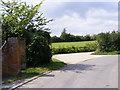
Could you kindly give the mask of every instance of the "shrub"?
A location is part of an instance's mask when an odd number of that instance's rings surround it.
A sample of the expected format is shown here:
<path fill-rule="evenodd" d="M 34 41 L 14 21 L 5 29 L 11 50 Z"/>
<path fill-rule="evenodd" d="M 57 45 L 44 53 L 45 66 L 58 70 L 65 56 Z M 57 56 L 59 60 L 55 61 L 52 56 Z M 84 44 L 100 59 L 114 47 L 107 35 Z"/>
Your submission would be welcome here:
<path fill-rule="evenodd" d="M 111 46 L 110 35 L 109 33 L 100 33 L 99 35 L 98 33 L 97 39 L 98 45 L 98 49 L 101 51 L 110 51 L 111 50 L 110 47 Z"/>
<path fill-rule="evenodd" d="M 103 52 L 117 51 L 119 51 L 120 49 L 120 32 L 116 32 L 114 31 L 111 33 L 101 33 L 97 35 L 98 49 L 98 51 Z"/>
<path fill-rule="evenodd" d="M 27 59 L 27 65 L 28 67 L 33 66 L 39 66 L 41 64 L 45 63 L 49 63 L 51 59 L 52 55 L 51 50 L 48 43 L 47 39 L 42 36 L 38 35 L 35 35 L 32 39 L 31 43 L 28 45 L 27 53 L 28 51 L 27 55 L 29 56 Z"/>
<path fill-rule="evenodd" d="M 89 43 L 87 44 L 86 45 L 87 49 L 91 51 L 93 51 L 97 49 L 98 43 Z"/>
<path fill-rule="evenodd" d="M 13 37 L 24 38 L 26 39 L 27 51 L 27 66 L 37 66 L 42 63 L 46 63 L 50 62 L 52 54 L 51 55 L 51 50 L 49 46 L 50 42 L 50 33 L 46 31 L 49 28 L 46 28 L 46 24 L 53 20 L 49 20 L 44 17 L 43 18 L 43 13 L 39 12 L 39 8 L 40 8 L 43 2 L 43 0 L 38 4 L 34 6 L 30 5 L 28 5 L 24 2 L 22 2 L 19 0 L 10 0 L 6 2 L 5 2 L 2 0 L 1 0 L 1 4 L 3 9 L 3 12 L 1 14 L 2 18 L 1 16 L 0 20 L 2 31 L 2 37 L 3 43 L 9 37 Z"/>
<path fill-rule="evenodd" d="M 112 43 L 111 47 L 112 51 L 114 50 L 118 50 L 116 51 L 120 50 L 120 32 L 115 33 L 117 32 L 112 32 L 111 35 L 111 43 Z"/>

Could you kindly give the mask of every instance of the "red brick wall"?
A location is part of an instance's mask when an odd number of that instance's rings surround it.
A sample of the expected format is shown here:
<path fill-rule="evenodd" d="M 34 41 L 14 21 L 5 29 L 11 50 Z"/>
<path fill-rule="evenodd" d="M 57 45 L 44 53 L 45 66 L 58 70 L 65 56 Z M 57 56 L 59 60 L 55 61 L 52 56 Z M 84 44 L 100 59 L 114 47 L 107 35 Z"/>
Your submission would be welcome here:
<path fill-rule="evenodd" d="M 26 67 L 26 59 L 25 61 L 26 57 L 26 49 L 25 51 L 26 47 L 26 43 L 25 40 L 19 40 L 19 44 L 20 52 L 19 51 L 20 55 L 21 67 L 21 69 L 25 69 Z"/>
<path fill-rule="evenodd" d="M 25 41 L 23 40 L 18 40 L 18 38 L 12 37 L 10 39 L 9 37 L 5 46 L 2 51 L 3 60 L 2 61 L 2 74 L 5 75 L 14 75 L 18 74 L 18 73 L 22 67 L 22 66 L 25 62 Z"/>

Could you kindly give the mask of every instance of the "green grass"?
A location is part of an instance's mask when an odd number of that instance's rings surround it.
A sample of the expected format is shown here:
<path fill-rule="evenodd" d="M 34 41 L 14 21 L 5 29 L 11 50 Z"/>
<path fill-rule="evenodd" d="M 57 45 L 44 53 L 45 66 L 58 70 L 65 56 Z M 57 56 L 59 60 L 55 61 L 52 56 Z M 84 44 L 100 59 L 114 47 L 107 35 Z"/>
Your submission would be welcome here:
<path fill-rule="evenodd" d="M 84 41 L 80 42 L 68 42 L 56 43 L 52 43 L 51 47 L 52 45 L 52 54 L 58 54 L 71 53 L 87 52 L 95 51 L 97 47 L 97 42 L 95 41 Z"/>
<path fill-rule="evenodd" d="M 97 42 L 95 41 L 83 41 L 79 42 L 64 42 L 56 43 L 52 43 L 52 48 L 56 48 L 65 47 L 72 47 L 70 46 L 79 47 L 83 47 L 87 45 L 85 44 L 95 44 Z"/>
<path fill-rule="evenodd" d="M 120 54 L 120 51 L 113 51 L 111 52 L 95 52 L 90 55 L 116 55 Z"/>
<path fill-rule="evenodd" d="M 25 69 L 27 70 L 23 70 L 13 79 L 8 80 L 3 84 L 6 84 L 11 83 L 15 81 L 24 79 L 32 77 L 36 75 L 42 74 L 48 71 L 55 70 L 56 70 L 66 65 L 65 63 L 60 61 L 56 59 L 52 59 L 52 62 L 48 64 L 44 65 L 46 64 L 39 66 L 41 67 L 29 68 Z"/>

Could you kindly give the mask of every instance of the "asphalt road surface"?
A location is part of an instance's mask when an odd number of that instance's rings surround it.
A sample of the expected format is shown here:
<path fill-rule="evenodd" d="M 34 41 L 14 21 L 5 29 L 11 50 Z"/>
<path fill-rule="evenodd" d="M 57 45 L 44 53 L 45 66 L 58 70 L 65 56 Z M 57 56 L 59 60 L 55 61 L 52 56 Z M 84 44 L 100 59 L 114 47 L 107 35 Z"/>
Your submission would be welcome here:
<path fill-rule="evenodd" d="M 118 88 L 118 55 L 107 55 L 109 56 L 103 55 L 105 56 L 93 58 L 82 61 L 72 64 L 70 64 L 59 70 L 55 71 L 52 72 L 48 74 L 43 76 L 44 77 L 39 77 L 39 78 L 28 83 L 18 88 Z M 80 57 L 80 55 L 77 56 Z"/>

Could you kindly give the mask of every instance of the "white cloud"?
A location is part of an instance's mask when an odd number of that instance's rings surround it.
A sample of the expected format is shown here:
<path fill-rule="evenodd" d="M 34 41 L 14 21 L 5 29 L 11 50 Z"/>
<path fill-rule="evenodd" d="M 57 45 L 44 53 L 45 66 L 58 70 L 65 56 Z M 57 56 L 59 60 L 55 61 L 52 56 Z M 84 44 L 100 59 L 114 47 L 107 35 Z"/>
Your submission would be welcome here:
<path fill-rule="evenodd" d="M 45 0 L 48 2 L 119 2 L 119 0 Z M 38 1 L 40 0 L 35 0 Z M 29 0 L 31 1 L 33 0 Z"/>
<path fill-rule="evenodd" d="M 85 18 L 81 17 L 78 13 L 80 12 L 71 12 L 71 14 L 67 14 L 61 17 L 57 18 L 54 19 L 56 20 L 52 22 L 47 26 L 52 29 L 51 30 L 52 34 L 50 35 L 60 35 L 60 34 L 63 29 L 63 28 L 67 27 L 67 31 L 73 34 L 77 35 L 81 35 L 97 33 L 107 31 L 117 30 L 118 26 L 118 20 L 117 22 L 118 13 L 116 12 L 112 13 L 114 12 L 109 12 L 103 9 L 99 9 L 91 8 L 87 13 L 86 11 L 86 16 Z M 53 3 L 52 0 L 45 0 L 45 1 L 40 9 L 44 14 L 49 14 L 53 11 L 60 10 L 57 8 L 64 6 L 64 4 L 63 4 L 65 0 L 63 2 L 60 0 L 58 1 L 60 1 L 58 4 L 57 0 L 53 0 Z M 41 2 L 41 0 L 23 0 L 21 1 L 25 1 L 29 4 L 33 4 L 33 5 L 37 4 Z M 95 3 L 98 0 L 94 0 Z M 76 2 L 76 1 L 77 0 L 73 1 Z M 88 1 L 86 0 L 85 0 L 83 1 Z M 56 11 L 55 15 L 57 13 Z M 100 2 L 102 2 L 101 0 Z"/>
<path fill-rule="evenodd" d="M 81 17 L 78 13 L 74 12 L 70 15 L 64 15 L 63 17 L 55 18 L 55 22 L 54 20 L 51 24 L 49 24 L 50 29 L 51 27 L 52 34 L 50 35 L 60 35 L 60 34 L 63 29 L 63 28 L 67 27 L 67 31 L 73 34 L 78 35 L 94 34 L 97 33 L 110 31 L 115 30 L 117 30 L 118 26 L 117 28 L 118 23 L 117 18 L 116 20 L 118 14 L 117 13 L 116 11 L 115 13 L 104 11 L 106 10 L 98 9 L 90 9 L 86 14 L 86 18 Z"/>
<path fill-rule="evenodd" d="M 56 10 L 60 7 L 62 7 L 63 3 L 64 2 L 57 3 L 59 2 L 48 2 L 48 0 L 44 2 L 43 3 L 41 7 L 40 6 L 40 11 L 41 11 L 45 14 L 51 13 L 51 12 Z M 48 16 L 50 15 L 45 15 Z"/>
<path fill-rule="evenodd" d="M 107 11 L 103 9 L 98 9 L 100 10 L 93 8 L 91 9 L 87 12 L 87 17 L 97 18 L 101 18 L 106 19 L 110 17 L 111 18 L 117 18 L 115 17 L 119 14 L 117 12 L 113 13 Z"/>

